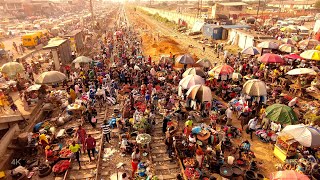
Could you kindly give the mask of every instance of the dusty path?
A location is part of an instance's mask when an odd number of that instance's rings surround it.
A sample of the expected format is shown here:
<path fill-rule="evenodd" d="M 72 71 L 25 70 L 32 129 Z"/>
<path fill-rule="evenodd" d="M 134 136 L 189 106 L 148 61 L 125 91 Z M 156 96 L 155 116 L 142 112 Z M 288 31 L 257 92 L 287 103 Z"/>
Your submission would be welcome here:
<path fill-rule="evenodd" d="M 167 54 L 171 53 L 170 48 L 178 48 L 171 51 L 174 54 L 178 54 L 189 53 L 195 56 L 199 59 L 203 58 L 207 58 L 214 63 L 222 63 L 223 59 L 222 58 L 222 54 L 220 54 L 220 58 L 217 58 L 217 54 L 215 54 L 213 48 L 204 45 L 199 43 L 196 39 L 192 38 L 196 36 L 189 36 L 176 31 L 172 27 L 168 27 L 166 23 L 162 23 L 143 13 L 139 11 L 134 11 L 130 8 L 126 8 L 130 15 L 129 18 L 133 21 L 136 26 L 135 27 L 139 29 L 142 37 L 144 41 L 143 45 L 144 51 L 146 56 L 150 55 L 154 58 L 158 59 L 160 55 L 165 53 Z M 166 51 L 161 51 L 156 48 L 163 46 L 162 42 L 168 40 L 174 42 L 170 44 L 165 43 L 163 44 L 169 46 Z M 205 46 L 205 52 L 203 52 L 203 47 Z M 190 47 L 191 44 L 194 47 Z"/>

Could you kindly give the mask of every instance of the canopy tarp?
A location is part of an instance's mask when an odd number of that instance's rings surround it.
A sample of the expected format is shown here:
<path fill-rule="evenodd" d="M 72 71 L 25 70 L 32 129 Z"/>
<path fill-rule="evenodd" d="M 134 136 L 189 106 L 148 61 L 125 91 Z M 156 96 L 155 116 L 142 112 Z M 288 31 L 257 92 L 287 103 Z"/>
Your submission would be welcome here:
<path fill-rule="evenodd" d="M 206 22 L 196 21 L 192 29 L 192 32 L 200 32 L 202 28 L 205 23 Z"/>

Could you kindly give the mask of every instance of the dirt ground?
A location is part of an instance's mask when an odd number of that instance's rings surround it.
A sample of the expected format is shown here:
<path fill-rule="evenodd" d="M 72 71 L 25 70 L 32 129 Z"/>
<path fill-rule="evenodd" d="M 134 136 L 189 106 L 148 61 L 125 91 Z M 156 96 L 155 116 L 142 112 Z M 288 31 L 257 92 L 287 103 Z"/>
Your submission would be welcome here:
<path fill-rule="evenodd" d="M 159 59 L 161 54 L 168 54 L 171 52 L 174 54 L 180 54 L 189 53 L 197 56 L 200 58 L 208 57 L 213 62 L 221 63 L 223 61 L 218 58 L 211 48 L 206 48 L 206 51 L 204 53 L 202 50 L 203 45 L 199 43 L 194 39 L 192 37 L 181 34 L 171 28 L 165 26 L 165 24 L 156 21 L 149 16 L 145 15 L 140 12 L 135 12 L 128 8 L 129 19 L 136 29 L 141 34 L 143 41 L 143 50 L 146 56 L 150 55 L 154 59 Z M 260 173 L 266 176 L 269 176 L 271 172 L 276 171 L 275 165 L 281 162 L 273 156 L 273 144 L 268 144 L 261 142 L 254 134 L 253 141 L 251 141 L 249 136 L 244 131 L 241 139 L 233 139 L 234 144 L 240 144 L 244 140 L 248 139 L 252 145 L 252 149 L 256 156 L 256 160 L 261 163 L 259 173 Z M 238 51 L 238 48 L 233 46 L 226 46 L 226 49 L 229 49 L 230 52 L 235 53 Z M 240 122 L 235 116 L 232 124 L 237 127 L 241 127 Z M 189 48 L 190 43 L 195 47 Z"/>

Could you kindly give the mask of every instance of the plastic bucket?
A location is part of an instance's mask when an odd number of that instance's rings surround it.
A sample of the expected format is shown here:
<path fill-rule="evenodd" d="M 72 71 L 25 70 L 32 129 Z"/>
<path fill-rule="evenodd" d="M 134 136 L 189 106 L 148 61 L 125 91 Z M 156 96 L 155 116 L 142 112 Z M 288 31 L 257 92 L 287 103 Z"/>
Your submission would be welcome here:
<path fill-rule="evenodd" d="M 233 166 L 232 168 L 233 172 L 233 177 L 237 177 L 242 176 L 244 172 L 243 171 L 240 167 L 236 166 Z"/>
<path fill-rule="evenodd" d="M 222 177 L 230 179 L 232 177 L 233 173 L 233 171 L 231 167 L 228 167 L 224 165 L 225 166 L 221 166 L 220 170 L 220 174 Z"/>
<path fill-rule="evenodd" d="M 263 175 L 258 173 L 257 175 L 257 179 L 260 180 L 262 180 L 266 177 Z"/>

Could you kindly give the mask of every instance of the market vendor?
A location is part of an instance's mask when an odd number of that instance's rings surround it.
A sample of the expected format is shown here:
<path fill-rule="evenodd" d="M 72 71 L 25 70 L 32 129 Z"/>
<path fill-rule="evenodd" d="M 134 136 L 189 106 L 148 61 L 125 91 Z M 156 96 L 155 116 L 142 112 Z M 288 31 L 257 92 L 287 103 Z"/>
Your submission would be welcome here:
<path fill-rule="evenodd" d="M 46 135 L 45 134 L 41 134 L 39 137 L 39 142 L 42 146 L 44 149 L 48 144 L 49 146 L 49 141 Z"/>

